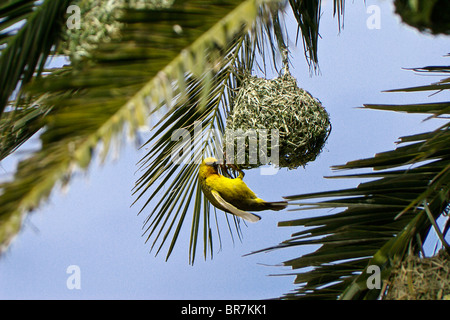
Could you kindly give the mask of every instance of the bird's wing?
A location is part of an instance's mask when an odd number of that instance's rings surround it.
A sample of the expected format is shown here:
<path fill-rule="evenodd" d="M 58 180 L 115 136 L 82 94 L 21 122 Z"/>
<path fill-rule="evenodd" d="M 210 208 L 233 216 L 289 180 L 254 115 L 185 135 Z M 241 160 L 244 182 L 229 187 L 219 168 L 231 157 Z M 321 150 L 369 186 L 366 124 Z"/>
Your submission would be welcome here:
<path fill-rule="evenodd" d="M 215 190 L 210 191 L 214 197 L 220 204 L 222 206 L 233 214 L 234 214 L 248 221 L 252 222 L 256 222 L 262 219 L 258 216 L 254 214 L 244 211 L 242 211 L 223 199 L 221 195 Z"/>

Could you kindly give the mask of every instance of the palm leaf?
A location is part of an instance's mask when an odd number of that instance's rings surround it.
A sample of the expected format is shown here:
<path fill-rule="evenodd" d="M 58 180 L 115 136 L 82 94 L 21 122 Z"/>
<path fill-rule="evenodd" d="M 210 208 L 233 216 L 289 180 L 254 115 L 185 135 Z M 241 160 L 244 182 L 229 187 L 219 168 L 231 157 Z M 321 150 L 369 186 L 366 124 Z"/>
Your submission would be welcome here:
<path fill-rule="evenodd" d="M 305 56 L 311 69 L 318 70 L 318 44 L 320 35 L 319 30 L 321 13 L 322 0 L 302 0 L 304 1 L 289 0 L 293 13 L 298 25 L 298 34 L 302 35 Z M 333 5 L 334 10 L 333 15 L 337 16 L 339 28 L 341 28 L 341 19 L 343 19 L 345 0 L 334 0 Z"/>
<path fill-rule="evenodd" d="M 64 20 L 64 14 L 69 1 L 47 1 L 41 2 L 26 0 L 17 0 L 13 1 L 5 1 L 0 7 L 0 111 L 1 118 L 0 123 L 0 160 L 5 158 L 16 150 L 42 127 L 41 119 L 49 112 L 49 106 L 41 106 L 40 101 L 43 97 L 25 97 L 21 90 L 24 84 L 30 82 L 33 77 L 39 77 L 46 71 L 44 67 L 61 38 L 60 30 Z"/>
<path fill-rule="evenodd" d="M 17 0 L 13 1 L 4 1 L 0 8 L 0 43 L 1 47 L 0 64 L 0 115 L 2 114 L 14 90 L 20 85 L 28 83 L 36 74 L 39 75 L 43 71 L 47 58 L 60 38 L 59 32 L 64 22 L 64 18 L 65 12 L 70 2 L 69 0 L 59 1 L 44 1 Z"/>
<path fill-rule="evenodd" d="M 12 102 L 14 106 L 11 110 L 5 111 L 0 119 L 0 160 L 2 160 L 13 153 L 40 130 L 41 130 L 44 124 L 44 119 L 49 113 L 52 108 L 51 106 L 43 104 L 42 101 L 51 95 L 48 93 L 43 93 L 39 95 L 27 97 L 23 96 Z M 67 72 L 70 68 L 68 65 L 60 68 L 52 68 L 51 72 L 55 74 Z"/>
<path fill-rule="evenodd" d="M 265 250 L 270 250 L 314 244 L 320 246 L 316 251 L 284 262 L 288 266 L 295 270 L 310 267 L 305 271 L 296 273 L 296 283 L 300 285 L 295 291 L 284 295 L 283 299 L 378 299 L 382 293 L 382 288 L 368 289 L 367 280 L 372 274 L 367 271 L 369 266 L 374 265 L 380 267 L 382 280 L 387 280 L 394 265 L 403 259 L 407 253 L 418 255 L 422 250 L 421 246 L 431 228 L 436 226 L 435 221 L 448 210 L 450 195 L 450 122 L 446 123 L 433 131 L 400 138 L 399 145 L 395 150 L 380 153 L 371 158 L 352 161 L 347 164 L 333 167 L 336 170 L 351 170 L 372 169 L 373 172 L 342 175 L 332 178 L 359 178 L 370 179 L 354 188 L 308 194 L 287 196 L 291 204 L 300 206 L 297 210 L 328 209 L 345 208 L 340 212 L 281 222 L 279 226 L 302 227 L 301 231 L 292 234 L 291 238 L 278 245 Z M 366 108 L 412 113 L 430 114 L 431 118 L 449 114 L 450 102 L 401 105 L 365 105 Z M 445 78 L 437 83 L 418 87 L 404 89 L 401 91 L 446 90 L 445 84 L 450 78 Z M 447 73 L 449 69 L 445 66 L 416 69 L 416 71 L 441 72 Z M 444 239 L 445 234 L 440 234 L 444 247 L 449 248 Z M 311 199 L 323 199 L 318 202 Z"/>

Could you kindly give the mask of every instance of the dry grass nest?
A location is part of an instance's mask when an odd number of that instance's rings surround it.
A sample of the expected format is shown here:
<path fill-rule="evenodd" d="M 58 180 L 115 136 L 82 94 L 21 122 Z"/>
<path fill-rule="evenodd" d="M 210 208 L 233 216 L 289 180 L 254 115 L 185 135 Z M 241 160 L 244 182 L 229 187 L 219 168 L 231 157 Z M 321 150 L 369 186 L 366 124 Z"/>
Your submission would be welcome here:
<path fill-rule="evenodd" d="M 328 114 L 319 101 L 311 96 L 308 92 L 298 87 L 296 79 L 288 72 L 277 78 L 269 80 L 249 75 L 245 80 L 235 99 L 226 123 L 224 149 L 231 140 L 235 144 L 234 157 L 227 153 L 227 160 L 247 169 L 257 167 L 268 164 L 272 164 L 282 168 L 294 169 L 316 159 L 321 152 L 331 130 L 331 126 Z M 250 156 L 249 139 L 246 139 L 245 160 L 242 163 L 243 155 L 238 152 L 238 146 L 239 136 L 249 136 L 247 132 L 253 130 L 260 134 L 262 128 L 267 131 L 267 148 L 259 143 L 262 137 L 258 134 L 258 157 Z M 279 142 L 277 145 L 271 138 L 272 129 L 277 129 L 279 133 Z M 272 151 L 278 149 L 278 163 L 274 163 Z"/>
<path fill-rule="evenodd" d="M 391 276 L 386 293 L 383 298 L 386 300 L 450 300 L 450 254 L 442 249 L 437 255 L 429 258 L 420 258 L 416 256 L 409 256 L 401 264 L 397 266 Z"/>

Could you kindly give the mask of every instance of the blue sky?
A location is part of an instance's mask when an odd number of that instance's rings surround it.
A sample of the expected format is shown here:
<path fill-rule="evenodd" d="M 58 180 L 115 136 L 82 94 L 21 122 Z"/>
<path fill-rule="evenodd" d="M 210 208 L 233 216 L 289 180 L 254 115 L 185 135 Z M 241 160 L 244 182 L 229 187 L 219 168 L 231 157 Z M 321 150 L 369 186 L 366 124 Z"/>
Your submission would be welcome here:
<path fill-rule="evenodd" d="M 320 213 L 299 211 L 261 212 L 262 220 L 242 228 L 244 239 L 232 241 L 223 222 L 221 230 L 222 245 L 220 249 L 215 236 L 214 258 L 204 260 L 199 250 L 194 266 L 188 265 L 188 248 L 190 225 L 186 226 L 170 259 L 166 262 L 164 252 L 156 258 L 142 235 L 146 212 L 138 216 L 139 206 L 130 206 L 134 199 L 130 192 L 138 176 L 136 164 L 144 154 L 144 150 L 138 150 L 135 144 L 124 144 L 117 159 L 100 166 L 95 162 L 85 174 L 81 174 L 73 180 L 67 192 L 56 191 L 45 205 L 27 218 L 22 231 L 4 256 L 0 258 L 0 299 L 261 299 L 278 297 L 294 289 L 294 276 L 278 276 L 291 272 L 289 268 L 281 266 L 281 262 L 311 251 L 312 247 L 296 248 L 246 256 L 250 252 L 278 244 L 299 229 L 277 227 L 277 222 Z M 431 79 L 403 69 L 438 64 L 448 64 L 448 58 L 442 57 L 450 51 L 448 38 L 420 34 L 413 29 L 400 23 L 400 19 L 394 15 L 391 1 L 366 1 L 366 5 L 361 1 L 347 1 L 345 13 L 345 25 L 339 34 L 331 2 L 324 3 L 320 33 L 319 52 L 320 74 L 311 76 L 301 47 L 291 48 L 293 66 L 290 72 L 298 79 L 298 85 L 319 99 L 330 114 L 333 130 L 324 150 L 317 160 L 300 169 L 288 171 L 284 169 L 271 176 L 261 176 L 258 170 L 246 171 L 245 181 L 262 199 L 278 200 L 283 196 L 355 186 L 358 181 L 324 179 L 323 177 L 335 174 L 330 167 L 394 148 L 398 137 L 433 129 L 437 126 L 436 121 L 423 122 L 424 116 L 365 110 L 359 108 L 365 103 L 402 103 L 443 100 L 450 98 L 442 94 L 430 97 L 425 93 L 383 93 L 384 90 L 430 83 Z M 71 290 L 65 285 L 69 275 L 66 271 L 71 264 L 80 267 L 81 288 Z M 380 29 L 367 29 L 366 22 L 370 15 L 366 11 L 366 7 L 373 4 L 380 7 Z M 13 170 L 16 158 L 4 160 L 0 168 L 5 174 Z M 293 17 L 287 16 L 291 39 L 295 39 L 295 23 Z"/>

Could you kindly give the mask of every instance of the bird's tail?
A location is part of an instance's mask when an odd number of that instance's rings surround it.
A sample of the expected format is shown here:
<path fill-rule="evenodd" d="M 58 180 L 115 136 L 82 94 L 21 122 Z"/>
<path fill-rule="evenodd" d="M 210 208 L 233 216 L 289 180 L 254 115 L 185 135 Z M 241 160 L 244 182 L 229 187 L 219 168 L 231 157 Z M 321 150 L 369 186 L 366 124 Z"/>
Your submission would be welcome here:
<path fill-rule="evenodd" d="M 273 210 L 277 211 L 282 210 L 286 208 L 288 204 L 287 201 L 280 201 L 276 202 L 267 202 L 265 203 L 267 210 Z"/>

